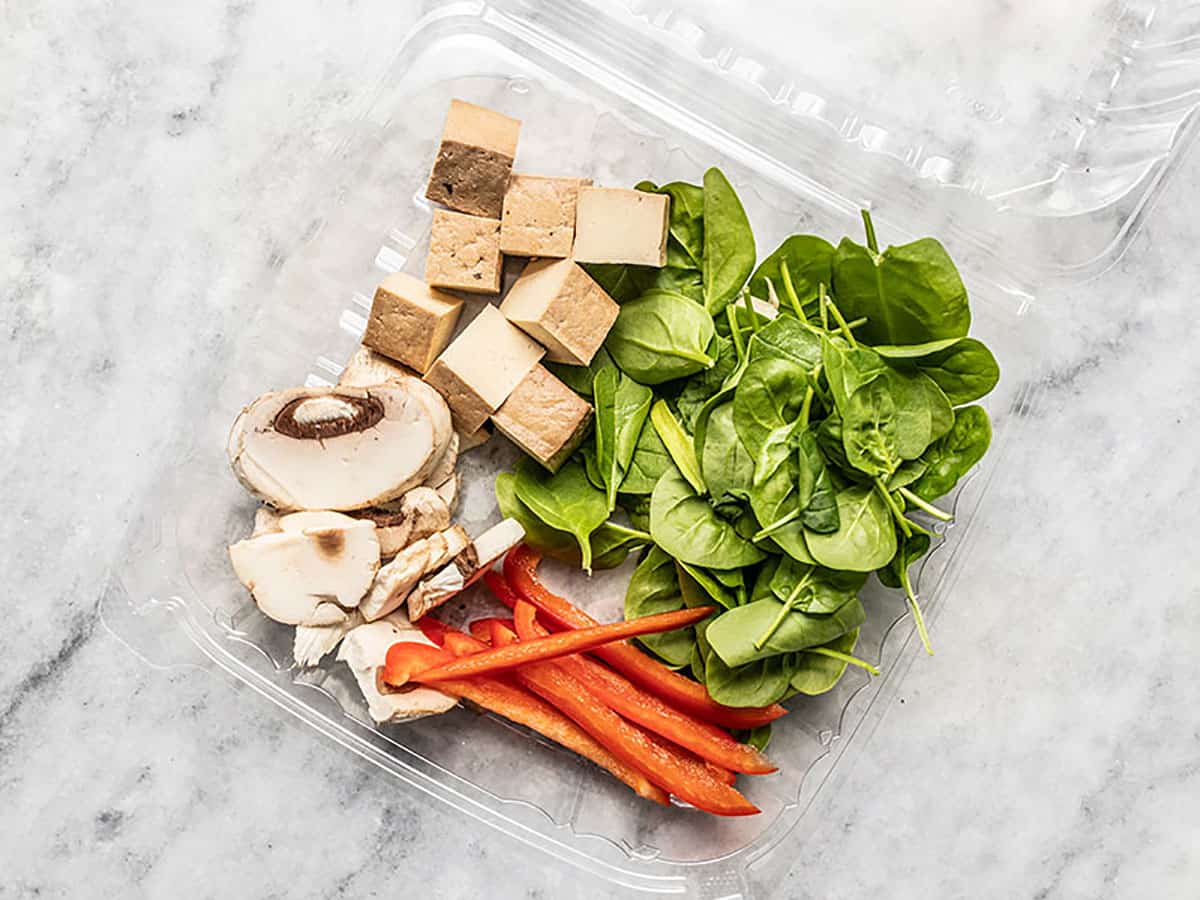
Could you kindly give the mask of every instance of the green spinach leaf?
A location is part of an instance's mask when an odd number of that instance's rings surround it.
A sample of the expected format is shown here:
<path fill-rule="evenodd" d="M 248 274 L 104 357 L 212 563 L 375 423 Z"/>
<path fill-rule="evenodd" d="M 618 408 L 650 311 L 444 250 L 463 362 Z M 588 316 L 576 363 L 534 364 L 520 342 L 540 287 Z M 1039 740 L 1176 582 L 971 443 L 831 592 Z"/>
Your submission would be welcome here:
<path fill-rule="evenodd" d="M 801 318 L 812 316 L 815 311 L 820 283 L 829 286 L 832 282 L 832 262 L 835 248 L 827 241 L 814 235 L 791 235 L 777 249 L 761 262 L 751 277 L 749 287 L 751 295 L 769 300 L 768 278 L 780 302 L 781 312 L 795 316 L 799 307 Z M 786 277 L 783 271 L 786 266 Z"/>
<path fill-rule="evenodd" d="M 788 358 L 763 357 L 749 364 L 735 390 L 733 404 L 733 421 L 739 437 L 751 456 L 757 459 L 769 435 L 781 427 L 791 425 L 799 417 L 806 391 L 810 384 L 808 374 L 802 366 Z"/>
<path fill-rule="evenodd" d="M 682 425 L 689 431 L 696 433 L 696 420 L 707 401 L 722 389 L 723 384 L 734 372 L 738 365 L 737 355 L 732 341 L 717 334 L 707 352 L 716 359 L 714 366 L 700 372 L 687 379 L 676 399 L 676 405 Z"/>
<path fill-rule="evenodd" d="M 662 474 L 673 467 L 671 457 L 652 423 L 646 421 L 641 427 L 632 457 L 620 489 L 622 493 L 636 495 L 649 495 Z"/>
<path fill-rule="evenodd" d="M 634 570 L 627 588 L 624 605 L 625 619 L 630 621 L 644 616 L 683 609 L 684 604 L 674 560 L 659 548 L 652 546 Z M 681 668 L 689 663 L 695 643 L 694 629 L 690 626 L 674 631 L 645 636 L 637 640 L 672 667 Z"/>
<path fill-rule="evenodd" d="M 594 488 L 588 480 L 583 468 L 578 462 L 569 461 L 552 476 L 529 459 L 524 457 L 516 464 L 514 488 L 516 495 L 531 512 L 552 528 L 567 532 L 575 538 L 580 548 L 582 567 L 590 573 L 592 566 L 592 550 L 589 537 L 608 517 L 609 509 L 603 492 Z"/>
<path fill-rule="evenodd" d="M 811 696 L 822 694 L 832 689 L 842 677 L 848 664 L 846 660 L 806 652 L 801 655 L 801 660 L 792 675 L 790 682 L 791 688 L 799 693 Z M 838 654 L 849 655 L 853 653 L 859 636 L 859 629 L 855 628 L 821 646 Z"/>
<path fill-rule="evenodd" d="M 986 412 L 980 406 L 969 406 L 956 410 L 954 424 L 946 435 L 931 445 L 920 458 L 926 466 L 926 472 L 910 485 L 910 489 L 921 498 L 931 501 L 950 492 L 961 478 L 983 457 L 991 442 L 991 425 Z"/>
<path fill-rule="evenodd" d="M 720 518 L 710 506 L 677 471 L 671 471 L 661 477 L 652 494 L 650 514 L 650 532 L 655 543 L 678 560 L 700 566 L 719 569 L 733 569 L 755 564 L 765 555 L 751 543 L 740 536 L 732 524 Z"/>
<path fill-rule="evenodd" d="M 756 253 L 753 233 L 748 219 L 740 201 L 731 184 L 719 169 L 711 168 L 705 172 L 703 181 L 704 235 L 703 276 L 705 292 L 705 308 L 712 315 L 722 312 L 727 304 L 736 297 L 753 270 Z"/>
<path fill-rule="evenodd" d="M 772 596 L 723 612 L 707 626 L 705 637 L 715 653 L 725 665 L 735 667 L 756 661 L 825 644 L 861 625 L 865 618 L 865 610 L 856 596 L 831 614 L 825 615 L 808 614 L 794 608 L 790 609 Z M 769 635 L 765 641 L 759 640 L 765 635 Z M 706 659 L 706 667 L 712 660 Z"/>
<path fill-rule="evenodd" d="M 983 343 L 973 338 L 963 338 L 949 347 L 933 352 L 914 361 L 919 370 L 938 386 L 954 407 L 978 400 L 990 392 L 997 384 L 1000 376 L 999 367 L 993 355 Z"/>
<path fill-rule="evenodd" d="M 815 430 L 810 427 L 800 433 L 797 443 L 797 465 L 808 470 L 813 483 L 810 500 L 803 513 L 801 520 L 804 528 L 817 533 L 833 533 L 839 528 L 839 516 L 835 488 L 824 458 L 818 446 Z"/>
<path fill-rule="evenodd" d="M 604 368 L 613 365 L 612 359 L 602 346 L 597 352 L 588 366 L 578 366 L 561 363 L 545 362 L 546 367 L 576 393 L 589 398 L 593 396 L 593 386 L 596 375 Z"/>
<path fill-rule="evenodd" d="M 623 305 L 606 340 L 605 346 L 620 369 L 640 384 L 653 385 L 690 375 L 712 366 L 716 361 L 705 352 L 715 334 L 711 318 L 699 304 L 680 294 L 657 290 L 648 292 Z"/>
<path fill-rule="evenodd" d="M 712 497 L 717 500 L 728 497 L 744 500 L 750 495 L 755 465 L 739 438 L 733 424 L 733 406 L 731 401 L 717 406 L 708 417 L 707 426 L 702 433 L 704 440 L 697 440 L 697 451 L 704 480 Z"/>
<path fill-rule="evenodd" d="M 853 485 L 840 490 L 837 495 L 839 527 L 837 531 L 828 534 L 806 533 L 806 544 L 813 557 L 826 568 L 857 572 L 871 571 L 886 565 L 896 551 L 896 538 L 888 506 L 873 487 L 862 485 Z"/>
<path fill-rule="evenodd" d="M 640 433 L 647 418 L 653 399 L 653 392 L 612 367 L 606 367 L 596 376 L 594 387 L 596 461 L 605 487 L 609 511 L 615 508 L 617 493 L 628 473 Z"/>

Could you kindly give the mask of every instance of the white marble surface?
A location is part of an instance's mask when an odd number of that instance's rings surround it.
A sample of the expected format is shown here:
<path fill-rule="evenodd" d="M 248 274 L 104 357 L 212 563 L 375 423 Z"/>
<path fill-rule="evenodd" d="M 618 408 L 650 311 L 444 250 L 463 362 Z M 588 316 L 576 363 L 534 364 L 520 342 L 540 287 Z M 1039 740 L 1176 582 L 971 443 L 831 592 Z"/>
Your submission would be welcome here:
<path fill-rule="evenodd" d="M 2 338 L 11 397 L 0 441 L 6 515 L 0 523 L 0 559 L 17 578 L 6 593 L 5 648 L 0 665 L 0 897 L 184 897 L 383 896 L 420 887 L 427 896 L 599 897 L 600 886 L 520 854 L 515 844 L 406 792 L 225 679 L 148 669 L 97 623 L 96 596 L 129 522 L 153 479 L 152 463 L 184 442 L 183 400 L 209 383 L 258 284 L 277 264 L 295 220 L 288 188 L 387 65 L 417 7 L 382 0 L 171 4 L 171 10 L 130 2 L 7 0 L 0 8 L 0 266 Z M 785 880 L 762 886 L 765 896 L 826 898 L 889 897 L 1105 898 L 1191 896 L 1200 877 L 1200 737 L 1193 712 L 1200 697 L 1193 649 L 1200 634 L 1200 581 L 1188 502 L 1197 487 L 1200 377 L 1187 349 L 1197 340 L 1199 159 L 1192 155 L 1124 259 L 1100 281 L 1060 293 L 1037 314 L 1053 335 L 1047 393 L 984 509 L 969 571 L 933 625 L 939 656 L 918 663 L 826 809 L 819 831 L 787 852 L 795 861 Z M 763 29 L 787 27 L 786 5 L 753 11 Z"/>

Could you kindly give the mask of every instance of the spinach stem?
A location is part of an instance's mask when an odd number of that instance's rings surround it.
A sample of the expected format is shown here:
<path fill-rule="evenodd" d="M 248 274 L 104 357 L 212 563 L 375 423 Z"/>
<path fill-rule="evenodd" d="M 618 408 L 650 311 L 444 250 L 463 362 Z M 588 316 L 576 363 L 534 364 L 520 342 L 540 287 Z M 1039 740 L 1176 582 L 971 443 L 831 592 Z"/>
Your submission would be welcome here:
<path fill-rule="evenodd" d="M 725 311 L 735 349 L 739 362 L 744 358 L 746 350 L 742 337 L 735 310 L 735 306 L 733 304 L 726 306 Z"/>
<path fill-rule="evenodd" d="M 860 327 L 870 320 L 866 317 L 860 317 L 847 323 L 847 327 L 852 330 Z"/>
<path fill-rule="evenodd" d="M 758 315 L 754 309 L 750 292 L 743 289 L 742 296 L 743 305 L 749 315 L 751 331 L 755 334 L 759 331 Z"/>
<path fill-rule="evenodd" d="M 876 489 L 884 500 L 897 523 L 901 531 L 906 538 L 912 536 L 912 525 L 903 514 L 903 512 L 896 503 L 881 478 L 877 476 L 874 479 L 874 484 Z"/>
<path fill-rule="evenodd" d="M 764 527 L 750 538 L 752 542 L 756 542 L 770 536 L 782 528 L 798 519 L 802 514 L 802 510 L 794 509 L 772 523 Z"/>
<path fill-rule="evenodd" d="M 704 495 L 707 491 L 691 439 L 675 418 L 664 400 L 658 400 L 651 409 L 650 419 L 665 447 L 680 472 L 697 494 Z"/>
<path fill-rule="evenodd" d="M 814 386 L 810 383 L 806 389 L 799 416 L 799 421 L 802 427 L 807 427 L 811 411 L 812 402 L 815 394 Z"/>
<path fill-rule="evenodd" d="M 933 657 L 934 653 L 927 630 L 923 615 L 912 587 L 908 574 L 907 566 L 900 570 L 901 582 L 912 611 L 916 627 L 926 652 L 929 656 Z"/>
<path fill-rule="evenodd" d="M 823 283 L 821 286 L 821 302 L 828 305 L 836 320 L 843 335 L 853 348 L 857 349 L 858 344 L 841 312 L 831 297 L 827 296 Z"/>
<path fill-rule="evenodd" d="M 907 501 L 935 518 L 945 522 L 953 521 L 953 515 L 944 511 L 928 502 L 905 487 L 899 487 L 899 492 Z"/>
<path fill-rule="evenodd" d="M 807 318 L 803 311 L 802 305 L 794 288 L 790 275 L 790 271 L 785 260 L 780 259 L 780 271 L 788 301 L 798 319 L 802 321 L 807 321 Z"/>
<path fill-rule="evenodd" d="M 849 654 L 823 647 L 817 647 L 805 648 L 802 652 L 810 653 L 823 656 L 857 666 L 864 669 L 874 676 L 879 676 L 881 673 L 880 669 L 867 661 Z"/>
<path fill-rule="evenodd" d="M 873 253 L 878 254 L 878 245 L 875 231 L 871 215 L 867 209 L 862 209 L 861 213 L 866 232 L 867 244 L 869 248 Z"/>
<path fill-rule="evenodd" d="M 824 331 L 829 332 L 828 312 L 825 301 L 826 293 L 825 283 L 821 283 L 819 287 L 819 293 L 818 304 L 820 316 L 821 327 Z"/>
<path fill-rule="evenodd" d="M 625 526 L 610 519 L 605 524 L 610 528 L 629 538 L 641 540 L 649 544 L 653 542 L 652 536 L 647 532 Z"/>

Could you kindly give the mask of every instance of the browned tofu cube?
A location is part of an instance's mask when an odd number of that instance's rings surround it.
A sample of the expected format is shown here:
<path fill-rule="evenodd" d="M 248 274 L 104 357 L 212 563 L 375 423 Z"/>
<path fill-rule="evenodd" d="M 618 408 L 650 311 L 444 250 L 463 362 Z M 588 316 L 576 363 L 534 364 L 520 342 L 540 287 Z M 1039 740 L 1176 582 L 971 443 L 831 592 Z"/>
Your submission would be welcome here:
<path fill-rule="evenodd" d="M 435 210 L 433 217 L 430 244 L 426 260 L 425 279 L 431 286 L 475 293 L 497 293 L 501 287 L 502 261 L 500 249 L 500 221 L 440 210 Z"/>
<path fill-rule="evenodd" d="M 589 275 L 571 259 L 561 260 L 537 260 L 530 262 L 511 289 L 500 307 L 506 318 L 547 347 L 547 360 L 575 365 L 588 365 L 606 337 L 619 312 L 619 307 Z"/>
<path fill-rule="evenodd" d="M 556 471 L 579 445 L 585 436 L 592 419 L 592 407 L 545 368 L 539 364 L 526 376 L 492 417 L 496 429 L 552 472 Z"/>
<path fill-rule="evenodd" d="M 576 178 L 512 174 L 504 200 L 500 245 L 502 253 L 519 256 L 564 258 L 571 255 L 574 240 L 577 194 L 585 180 Z"/>
<path fill-rule="evenodd" d="M 474 215 L 499 218 L 516 151 L 521 122 L 497 112 L 456 99 L 451 101 L 437 156 L 426 191 L 427 198 L 455 210 Z"/>
<path fill-rule="evenodd" d="M 597 263 L 622 263 L 661 267 L 665 265 L 669 219 L 669 196 L 619 188 L 581 187 L 577 202 L 576 230 L 573 256 L 578 262 Z"/>
<path fill-rule="evenodd" d="M 362 341 L 365 346 L 424 374 L 449 342 L 462 308 L 462 299 L 431 288 L 419 279 L 405 273 L 395 273 L 386 277 L 376 291 L 366 330 Z"/>
<path fill-rule="evenodd" d="M 462 432 L 475 432 L 505 402 L 516 387 L 542 358 L 544 351 L 539 345 L 506 320 L 496 307 L 487 304 L 428 370 L 424 380 L 440 392 L 450 407 L 457 429 Z"/>

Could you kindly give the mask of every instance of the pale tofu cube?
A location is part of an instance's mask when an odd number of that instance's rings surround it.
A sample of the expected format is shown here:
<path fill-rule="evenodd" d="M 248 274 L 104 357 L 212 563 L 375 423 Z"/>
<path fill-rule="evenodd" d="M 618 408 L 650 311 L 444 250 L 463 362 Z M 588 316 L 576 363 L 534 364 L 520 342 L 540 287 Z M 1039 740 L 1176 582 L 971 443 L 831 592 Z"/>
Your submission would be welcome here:
<path fill-rule="evenodd" d="M 501 289 L 502 261 L 500 249 L 500 221 L 436 209 L 433 216 L 430 244 L 426 260 L 425 279 L 431 286 L 475 293 L 496 293 Z"/>
<path fill-rule="evenodd" d="M 509 255 L 554 258 L 571 256 L 574 238 L 578 190 L 586 181 L 576 178 L 513 174 L 510 179 L 503 206 L 500 246 L 502 252 Z"/>
<path fill-rule="evenodd" d="M 669 196 L 625 189 L 594 187 L 581 187 L 578 194 L 575 239 L 573 256 L 578 262 L 635 264 L 660 267 L 665 266 L 669 219 Z"/>
<path fill-rule="evenodd" d="M 385 278 L 376 291 L 366 330 L 362 340 L 363 345 L 424 374 L 449 342 L 462 308 L 463 300 L 433 288 L 407 273 L 393 273 Z"/>
<path fill-rule="evenodd" d="M 425 376 L 425 381 L 440 392 L 450 407 L 457 429 L 462 432 L 473 432 L 483 426 L 492 412 L 496 411 L 544 355 L 543 348 L 510 323 L 496 307 L 487 304 L 475 318 L 435 361 Z"/>
<path fill-rule="evenodd" d="M 579 445 L 585 436 L 592 419 L 592 406 L 539 364 L 525 377 L 499 409 L 491 417 L 497 430 L 552 472 L 556 471 Z"/>
<path fill-rule="evenodd" d="M 450 104 L 437 156 L 426 191 L 427 198 L 453 209 L 474 215 L 499 219 L 516 149 L 521 122 L 497 112 L 456 99 Z"/>
<path fill-rule="evenodd" d="M 619 307 L 591 277 L 571 259 L 559 260 L 537 260 L 529 263 L 499 308 L 509 320 L 545 346 L 548 361 L 584 366 L 589 364 L 606 337 L 619 312 Z"/>

